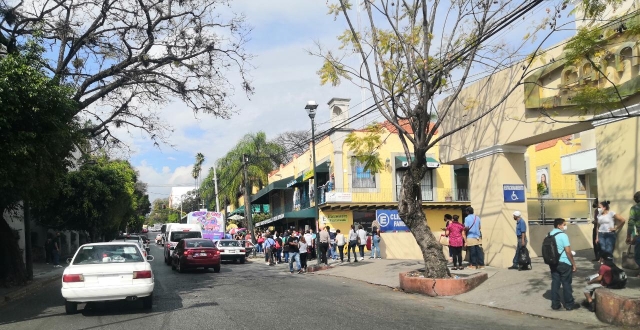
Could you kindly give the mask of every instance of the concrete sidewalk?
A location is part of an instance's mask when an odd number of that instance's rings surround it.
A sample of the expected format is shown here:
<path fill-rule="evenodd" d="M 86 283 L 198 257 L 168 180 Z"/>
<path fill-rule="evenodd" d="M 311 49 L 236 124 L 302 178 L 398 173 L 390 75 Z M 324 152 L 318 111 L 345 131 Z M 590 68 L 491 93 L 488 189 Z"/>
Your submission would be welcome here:
<path fill-rule="evenodd" d="M 64 266 L 62 259 L 61 262 L 62 268 L 54 268 L 52 264 L 38 263 L 33 263 L 33 270 L 34 278 L 25 285 L 23 286 L 0 287 L 0 307 L 33 292 L 37 291 L 43 286 L 57 280 L 61 280 L 61 277 L 64 270 Z"/>
<path fill-rule="evenodd" d="M 569 312 L 564 310 L 554 312 L 551 308 L 551 280 L 548 266 L 543 263 L 542 258 L 533 258 L 533 270 L 525 271 L 510 270 L 487 267 L 483 270 L 472 270 L 452 271 L 453 274 L 471 274 L 479 272 L 485 272 L 490 276 L 488 280 L 477 288 L 464 294 L 452 297 L 442 297 L 436 299 L 449 299 L 545 317 L 595 325 L 602 325 L 595 315 L 584 308 Z M 318 272 L 314 274 L 342 277 L 395 288 L 399 286 L 399 273 L 423 268 L 423 260 L 374 260 L 366 259 L 357 263 L 332 264 L 336 267 L 329 270 Z M 576 259 L 578 269 L 573 278 L 573 295 L 577 303 L 583 302 L 584 297 L 582 291 L 586 282 L 584 278 L 589 275 L 597 273 L 596 263 L 591 261 L 592 251 L 584 251 L 584 253 L 577 252 Z M 627 289 L 615 291 L 620 294 L 640 297 L 640 280 L 634 276 L 637 272 L 627 271 L 629 277 Z"/>

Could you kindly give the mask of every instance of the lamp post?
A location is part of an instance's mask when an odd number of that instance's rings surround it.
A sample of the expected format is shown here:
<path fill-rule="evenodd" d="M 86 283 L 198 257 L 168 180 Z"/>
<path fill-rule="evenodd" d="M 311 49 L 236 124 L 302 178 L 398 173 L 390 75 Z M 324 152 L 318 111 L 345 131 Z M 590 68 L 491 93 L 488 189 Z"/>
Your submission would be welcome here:
<path fill-rule="evenodd" d="M 314 120 L 317 110 L 318 104 L 314 101 L 308 101 L 305 108 L 311 120 L 312 132 L 312 172 L 314 180 L 313 194 L 314 198 L 314 206 L 315 212 L 314 216 L 316 223 L 316 245 L 317 264 L 320 265 L 321 261 L 320 251 L 319 246 L 320 242 L 319 227 L 319 216 L 318 199 L 318 195 L 316 189 L 317 184 L 316 169 L 315 139 L 315 125 Z"/>

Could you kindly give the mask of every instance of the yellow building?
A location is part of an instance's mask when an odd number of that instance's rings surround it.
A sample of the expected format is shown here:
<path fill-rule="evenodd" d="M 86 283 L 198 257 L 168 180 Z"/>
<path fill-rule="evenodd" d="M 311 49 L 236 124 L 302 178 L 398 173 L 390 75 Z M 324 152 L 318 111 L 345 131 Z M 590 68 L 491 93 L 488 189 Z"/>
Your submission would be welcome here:
<path fill-rule="evenodd" d="M 367 134 L 364 130 L 338 129 L 316 143 L 316 178 L 312 178 L 310 150 L 297 156 L 289 164 L 283 165 L 269 175 L 269 185 L 251 197 L 252 204 L 269 204 L 272 217 L 257 224 L 258 227 L 273 227 L 280 232 L 286 229 L 301 230 L 328 226 L 347 234 L 351 225 L 362 225 L 368 232 L 378 225 L 383 231 L 382 257 L 422 259 L 419 248 L 403 223 L 395 221 L 400 185 L 400 179 L 409 164 L 393 125 L 382 123 L 384 143 L 377 150 L 385 168 L 379 173 L 364 172 L 364 167 L 356 158 L 345 142 L 346 137 L 352 132 L 359 135 Z M 468 166 L 441 165 L 437 159 L 439 151 L 437 146 L 426 155 L 429 170 L 421 184 L 424 211 L 429 225 L 438 236 L 444 224 L 443 219 L 446 213 L 461 215 L 462 208 L 469 205 Z M 334 98 L 328 102 L 331 126 L 335 127 L 349 118 L 349 99 Z M 319 223 L 316 223 L 313 193 L 318 193 L 319 205 Z"/>
<path fill-rule="evenodd" d="M 526 220 L 531 218 L 524 200 L 513 201 L 507 198 L 506 187 L 530 186 L 536 166 L 526 165 L 525 154 L 532 145 L 581 133 L 582 144 L 579 151 L 560 156 L 560 169 L 564 175 L 585 175 L 585 197 L 600 197 L 611 201 L 611 209 L 626 218 L 633 203 L 632 195 L 640 189 L 640 168 L 638 162 L 640 151 L 640 139 L 638 133 L 640 126 L 640 93 L 638 88 L 640 81 L 638 55 L 640 51 L 635 36 L 615 31 L 623 23 L 629 25 L 639 18 L 634 14 L 607 23 L 603 28 L 608 55 L 600 61 L 603 71 L 614 77 L 621 94 L 625 96 L 622 107 L 599 113 L 594 109 L 589 109 L 589 120 L 581 120 L 584 112 L 576 108 L 572 100 L 573 92 L 585 87 L 612 88 L 605 76 L 594 73 L 589 62 L 569 65 L 564 61 L 563 47 L 546 50 L 544 57 L 535 58 L 531 66 L 538 69 L 526 76 L 524 85 L 521 80 L 522 68 L 518 64 L 467 86 L 458 96 L 442 126 L 444 130 L 452 130 L 464 124 L 470 118 L 483 118 L 443 140 L 440 149 L 440 160 L 447 164 L 469 164 L 471 204 L 482 219 L 483 241 L 486 262 L 492 266 L 507 267 L 511 265 L 516 246 L 515 229 L 512 213 L 516 210 L 521 211 Z M 567 226 L 572 250 L 591 248 L 591 223 Z M 534 255 L 541 245 L 542 237 L 551 229 L 549 225 L 532 227 L 529 233 Z M 626 223 L 618 237 L 614 255 L 618 258 L 626 247 L 624 240 Z M 591 133 L 591 147 L 587 147 L 583 133 Z M 554 181 L 549 184 L 550 200 L 560 198 L 553 196 Z M 535 120 L 552 111 L 552 120 Z M 485 110 L 496 106 L 490 116 L 481 117 Z M 441 103 L 450 103 L 452 99 L 444 99 Z"/>

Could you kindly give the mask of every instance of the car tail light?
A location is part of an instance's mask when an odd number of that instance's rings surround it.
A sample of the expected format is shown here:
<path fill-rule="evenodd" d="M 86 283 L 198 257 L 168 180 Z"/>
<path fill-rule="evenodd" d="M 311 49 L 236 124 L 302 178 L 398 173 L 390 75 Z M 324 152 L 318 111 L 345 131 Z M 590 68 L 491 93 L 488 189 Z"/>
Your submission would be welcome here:
<path fill-rule="evenodd" d="M 191 250 L 185 250 L 184 253 L 185 256 L 192 255 L 193 253 L 193 251 Z"/>
<path fill-rule="evenodd" d="M 152 273 L 150 270 L 147 270 L 143 271 L 134 271 L 133 274 L 133 279 L 147 279 L 151 278 Z"/>
<path fill-rule="evenodd" d="M 245 249 L 240 249 L 240 252 L 245 252 Z"/>
<path fill-rule="evenodd" d="M 82 274 L 67 274 L 63 275 L 63 282 L 67 283 L 78 282 L 84 282 L 84 278 Z"/>

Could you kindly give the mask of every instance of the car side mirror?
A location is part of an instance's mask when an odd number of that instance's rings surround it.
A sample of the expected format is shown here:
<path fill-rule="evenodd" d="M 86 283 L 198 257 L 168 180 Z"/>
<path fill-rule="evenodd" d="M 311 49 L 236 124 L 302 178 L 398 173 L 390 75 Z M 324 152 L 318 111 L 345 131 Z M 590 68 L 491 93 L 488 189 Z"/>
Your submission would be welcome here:
<path fill-rule="evenodd" d="M 154 260 L 154 256 L 152 255 L 147 255 L 146 260 L 148 261 L 152 261 Z"/>
<path fill-rule="evenodd" d="M 72 258 L 67 258 L 66 261 L 67 264 L 71 264 L 72 260 Z"/>

